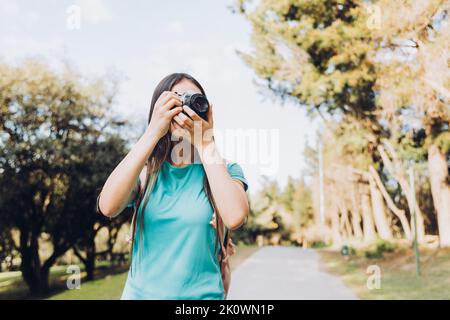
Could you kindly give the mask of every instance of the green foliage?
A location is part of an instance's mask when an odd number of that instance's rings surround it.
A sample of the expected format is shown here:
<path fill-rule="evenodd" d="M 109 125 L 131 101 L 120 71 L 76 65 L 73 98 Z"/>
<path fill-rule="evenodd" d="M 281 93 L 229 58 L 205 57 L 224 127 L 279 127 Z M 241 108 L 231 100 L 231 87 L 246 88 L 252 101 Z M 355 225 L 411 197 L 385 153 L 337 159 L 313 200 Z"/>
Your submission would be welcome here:
<path fill-rule="evenodd" d="M 450 75 L 448 71 L 450 30 L 448 26 L 448 2 L 439 0 L 425 0 L 401 1 L 379 0 L 375 2 L 382 10 L 382 27 L 371 30 L 375 53 L 379 55 L 376 61 L 376 67 L 377 79 L 376 83 L 378 104 L 382 109 L 379 118 L 389 130 L 391 137 L 396 140 L 401 140 L 403 136 L 420 133 L 421 144 L 415 146 L 417 150 L 411 150 L 413 154 L 419 152 L 423 156 L 426 152 L 419 147 L 426 149 L 441 133 L 447 132 L 450 115 L 448 89 L 450 82 Z M 426 136 L 425 146 L 423 143 Z M 417 19 L 412 17 L 422 17 Z"/>
<path fill-rule="evenodd" d="M 328 159 L 328 163 L 338 163 L 346 165 L 350 165 L 354 168 L 362 170 L 368 170 L 369 165 L 373 164 L 372 155 L 377 143 L 377 137 L 369 130 L 359 123 L 347 120 L 344 120 L 337 124 L 334 124 L 332 134 L 328 133 L 324 145 L 324 156 Z"/>
<path fill-rule="evenodd" d="M 251 10 L 248 1 L 242 1 L 241 10 L 253 27 L 252 39 L 254 50 L 251 54 L 241 53 L 242 58 L 276 94 L 294 97 L 301 103 L 311 108 L 320 108 L 326 111 L 348 113 L 359 117 L 371 112 L 376 104 L 372 89 L 375 81 L 375 69 L 368 56 L 372 48 L 369 42 L 370 36 L 366 24 L 366 18 L 361 1 L 340 0 L 330 1 L 313 0 L 303 1 L 283 0 L 266 0 L 260 2 L 256 8 Z"/>
<path fill-rule="evenodd" d="M 449 131 L 445 131 L 441 133 L 436 137 L 435 142 L 436 144 L 443 154 L 447 154 L 450 153 L 450 133 Z"/>
<path fill-rule="evenodd" d="M 254 243 L 258 235 L 262 235 L 268 237 L 276 233 L 281 234 L 281 241 L 286 244 L 291 243 L 297 244 L 296 239 L 302 235 L 302 229 L 311 223 L 313 218 L 313 213 L 311 191 L 309 187 L 301 180 L 296 180 L 290 177 L 285 187 L 282 190 L 275 181 L 264 178 L 263 186 L 259 192 L 251 197 L 251 211 L 247 222 L 244 227 L 235 232 L 238 239 L 246 243 Z"/>
<path fill-rule="evenodd" d="M 372 244 L 366 248 L 361 252 L 363 252 L 365 257 L 371 259 L 379 259 L 383 257 L 384 253 L 388 253 L 393 252 L 398 248 L 396 244 L 395 243 L 380 239 L 378 239 Z"/>
<path fill-rule="evenodd" d="M 22 254 L 22 269 L 25 280 L 35 293 L 45 291 L 48 284 L 48 271 L 60 256 L 76 243 L 88 232 L 93 229 L 96 222 L 105 223 L 107 219 L 95 213 L 96 196 L 108 173 L 125 154 L 126 142 L 119 136 L 122 125 L 113 115 L 111 109 L 116 89 L 115 79 L 86 79 L 69 68 L 58 72 L 39 60 L 28 60 L 17 66 L 0 64 L 0 168 L 1 220 L 7 227 L 20 229 L 19 249 Z M 40 261 L 38 253 L 39 247 L 38 239 L 44 231 L 48 236 L 48 240 L 53 244 L 53 252 L 44 261 Z"/>
<path fill-rule="evenodd" d="M 405 209 L 402 191 L 397 180 L 399 175 L 392 172 L 387 176 L 388 166 L 381 158 L 378 149 L 382 140 L 389 141 L 395 152 L 392 171 L 401 172 L 413 163 L 417 173 L 428 179 L 450 181 L 448 173 L 444 172 L 445 177 L 431 176 L 426 164 L 428 148 L 432 145 L 437 145 L 447 159 L 450 147 L 449 124 L 450 114 L 448 90 L 450 82 L 448 63 L 450 59 L 450 36 L 448 2 L 440 0 L 408 0 L 402 1 L 380 0 L 371 1 L 355 0 L 265 0 L 254 2 L 250 0 L 239 0 L 239 11 L 249 22 L 252 27 L 252 51 L 240 54 L 246 64 L 255 71 L 261 83 L 277 96 L 297 102 L 300 107 L 308 109 L 310 115 L 314 113 L 321 116 L 325 126 L 319 137 L 323 144 L 323 158 L 325 166 L 325 193 L 336 193 L 330 190 L 331 180 L 341 187 L 347 183 L 351 174 L 342 173 L 345 168 L 360 175 L 361 183 L 365 179 L 367 170 L 371 166 L 378 171 L 382 182 L 398 208 Z M 443 211 L 436 194 L 433 207 L 427 199 L 432 197 L 425 182 L 418 185 L 420 206 L 425 208 L 424 220 L 431 234 L 437 231 L 433 221 L 435 210 Z M 317 149 L 306 147 L 305 154 L 308 166 L 306 173 L 315 178 L 318 173 Z M 449 186 L 441 185 L 440 194 Z"/>
<path fill-rule="evenodd" d="M 330 244 L 323 241 L 313 241 L 312 243 L 311 241 L 310 247 L 316 249 L 322 249 L 330 246 Z"/>

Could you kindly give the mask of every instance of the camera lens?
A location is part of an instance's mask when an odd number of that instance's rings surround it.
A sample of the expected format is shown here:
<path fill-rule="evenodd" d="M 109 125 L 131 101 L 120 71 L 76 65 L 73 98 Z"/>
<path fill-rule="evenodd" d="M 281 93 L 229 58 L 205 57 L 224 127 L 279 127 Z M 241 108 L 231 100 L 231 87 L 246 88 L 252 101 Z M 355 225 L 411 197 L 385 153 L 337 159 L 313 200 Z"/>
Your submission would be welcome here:
<path fill-rule="evenodd" d="M 187 105 L 188 106 L 194 111 L 202 118 L 207 121 L 207 115 L 209 107 L 209 103 L 205 96 L 201 94 L 196 93 L 192 93 L 188 92 L 190 93 L 184 93 L 181 97 L 181 98 L 183 105 Z"/>
<path fill-rule="evenodd" d="M 192 98 L 192 105 L 196 112 L 203 113 L 207 111 L 209 106 L 207 99 L 204 96 L 200 95 L 194 95 Z"/>

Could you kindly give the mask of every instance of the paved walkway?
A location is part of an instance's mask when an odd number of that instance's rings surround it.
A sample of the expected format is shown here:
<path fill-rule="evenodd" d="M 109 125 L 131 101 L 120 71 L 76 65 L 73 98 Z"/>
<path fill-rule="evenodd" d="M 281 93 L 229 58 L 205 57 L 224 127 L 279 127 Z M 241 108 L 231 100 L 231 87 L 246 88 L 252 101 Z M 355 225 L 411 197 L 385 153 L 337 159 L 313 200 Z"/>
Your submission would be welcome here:
<path fill-rule="evenodd" d="M 337 277 L 328 273 L 322 272 L 319 268 L 319 256 L 314 250 L 291 247 L 263 247 L 242 263 L 232 274 L 231 286 L 229 291 L 228 300 L 255 299 L 285 299 L 289 300 L 320 299 L 357 299 L 354 293 L 343 284 L 341 280 Z"/>

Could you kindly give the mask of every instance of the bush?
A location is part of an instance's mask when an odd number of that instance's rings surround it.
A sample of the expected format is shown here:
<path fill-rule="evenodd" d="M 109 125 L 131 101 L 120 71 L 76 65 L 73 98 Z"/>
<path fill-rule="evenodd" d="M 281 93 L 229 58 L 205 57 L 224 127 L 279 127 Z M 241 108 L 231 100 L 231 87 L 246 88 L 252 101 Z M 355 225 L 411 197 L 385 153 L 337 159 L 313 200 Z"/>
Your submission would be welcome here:
<path fill-rule="evenodd" d="M 385 240 L 380 239 L 375 242 L 367 248 L 364 252 L 365 257 L 371 259 L 378 259 L 383 258 L 384 254 L 384 253 L 389 252 L 387 253 L 395 251 L 397 247 L 396 244 Z"/>
<path fill-rule="evenodd" d="M 325 248 L 329 246 L 330 245 L 323 241 L 313 241 L 311 244 L 311 248 L 318 249 Z"/>

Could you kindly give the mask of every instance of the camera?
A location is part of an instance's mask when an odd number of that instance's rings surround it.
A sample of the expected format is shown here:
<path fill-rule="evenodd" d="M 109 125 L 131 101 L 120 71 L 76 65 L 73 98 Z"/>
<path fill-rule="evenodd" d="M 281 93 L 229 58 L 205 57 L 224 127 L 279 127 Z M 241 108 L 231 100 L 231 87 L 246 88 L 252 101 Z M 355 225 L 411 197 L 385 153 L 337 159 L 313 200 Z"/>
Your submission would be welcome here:
<path fill-rule="evenodd" d="M 207 121 L 208 116 L 207 115 L 209 108 L 209 103 L 207 99 L 204 95 L 198 93 L 186 92 L 182 95 L 178 94 L 183 105 L 187 105 L 203 119 Z"/>

